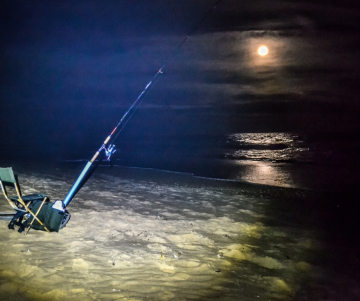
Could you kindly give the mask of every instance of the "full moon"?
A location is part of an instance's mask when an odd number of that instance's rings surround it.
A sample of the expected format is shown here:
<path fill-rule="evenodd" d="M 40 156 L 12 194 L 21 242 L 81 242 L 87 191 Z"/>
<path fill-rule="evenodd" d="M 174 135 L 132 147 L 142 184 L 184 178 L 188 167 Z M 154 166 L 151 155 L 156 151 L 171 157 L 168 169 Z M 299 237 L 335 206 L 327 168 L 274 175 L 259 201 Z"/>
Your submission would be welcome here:
<path fill-rule="evenodd" d="M 260 56 L 264 56 L 268 54 L 268 48 L 266 46 L 262 46 L 258 48 L 258 53 Z"/>

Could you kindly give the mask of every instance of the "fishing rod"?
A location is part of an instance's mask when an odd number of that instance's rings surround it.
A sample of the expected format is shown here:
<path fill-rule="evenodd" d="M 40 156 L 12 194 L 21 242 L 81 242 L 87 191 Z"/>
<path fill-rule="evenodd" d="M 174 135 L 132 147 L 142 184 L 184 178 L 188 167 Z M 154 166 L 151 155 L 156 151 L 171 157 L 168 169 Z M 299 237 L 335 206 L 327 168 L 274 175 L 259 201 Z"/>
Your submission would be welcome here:
<path fill-rule="evenodd" d="M 162 73 L 163 75 L 163 70 L 166 66 L 167 62 L 165 62 L 157 72 L 125 113 L 110 134 L 105 139 L 101 146 L 93 156 L 87 163 L 75 182 L 62 202 L 59 200 L 54 203 L 53 208 L 61 211 L 65 211 L 65 209 L 69 204 L 76 194 L 89 178 L 102 159 L 95 161 L 104 150 L 104 156 L 108 162 L 110 161 L 111 155 L 115 153 L 116 151 L 115 145 L 113 143 L 129 120 L 132 116 L 134 112 L 141 103 L 148 91 L 153 87 Z M 184 44 L 185 44 L 189 37 L 200 25 L 212 11 L 214 9 L 219 5 L 222 0 L 218 0 L 204 15 L 195 25 L 181 42 L 175 50 L 175 52 L 179 51 Z M 120 128 L 120 126 L 124 121 L 126 120 L 125 124 Z M 168 57 L 165 61 L 170 61 Z M 129 114 L 133 109 L 133 113 L 129 115 Z"/>

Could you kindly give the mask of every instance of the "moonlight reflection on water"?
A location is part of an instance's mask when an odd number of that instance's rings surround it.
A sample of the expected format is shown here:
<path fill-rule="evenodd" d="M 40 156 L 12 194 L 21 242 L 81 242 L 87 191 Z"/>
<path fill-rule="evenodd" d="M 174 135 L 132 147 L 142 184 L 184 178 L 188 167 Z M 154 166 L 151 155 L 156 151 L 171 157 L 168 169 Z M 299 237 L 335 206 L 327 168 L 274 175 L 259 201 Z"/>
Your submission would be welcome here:
<path fill-rule="evenodd" d="M 282 164 L 276 164 L 269 162 L 255 161 L 248 162 L 240 160 L 236 162 L 242 167 L 242 172 L 238 175 L 238 179 L 244 181 L 252 183 L 256 183 L 265 185 L 285 187 L 293 187 L 294 185 L 293 181 L 291 177 L 291 173 L 285 168 L 283 168 Z"/>

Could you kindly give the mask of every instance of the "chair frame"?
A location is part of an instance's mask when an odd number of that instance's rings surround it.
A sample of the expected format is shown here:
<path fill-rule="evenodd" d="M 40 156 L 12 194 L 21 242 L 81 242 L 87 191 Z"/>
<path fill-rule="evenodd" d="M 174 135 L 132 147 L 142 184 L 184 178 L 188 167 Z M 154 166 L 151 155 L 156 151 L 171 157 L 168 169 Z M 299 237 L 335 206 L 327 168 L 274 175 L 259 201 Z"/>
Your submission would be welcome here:
<path fill-rule="evenodd" d="M 41 222 L 37 216 L 39 213 L 44 204 L 48 198 L 46 195 L 42 202 L 42 203 L 35 215 L 28 207 L 22 196 L 18 179 L 16 175 L 15 176 L 11 167 L 8 168 L 1 168 L 3 169 L 7 169 L 9 173 L 10 178 L 8 179 L 11 181 L 5 181 L 0 178 L 0 184 L 4 195 L 7 200 L 12 208 L 17 211 L 20 211 L 29 213 L 34 217 L 30 225 L 29 224 L 29 229 L 24 233 L 27 234 L 34 220 L 36 219 L 40 225 L 44 227 L 44 229 L 48 232 L 50 232 L 43 222 Z M 19 202 L 25 209 L 25 210 L 21 208 L 18 207 L 15 201 L 14 201 L 9 197 L 6 189 L 5 186 L 10 186 L 14 188 L 17 194 L 17 202 Z"/>

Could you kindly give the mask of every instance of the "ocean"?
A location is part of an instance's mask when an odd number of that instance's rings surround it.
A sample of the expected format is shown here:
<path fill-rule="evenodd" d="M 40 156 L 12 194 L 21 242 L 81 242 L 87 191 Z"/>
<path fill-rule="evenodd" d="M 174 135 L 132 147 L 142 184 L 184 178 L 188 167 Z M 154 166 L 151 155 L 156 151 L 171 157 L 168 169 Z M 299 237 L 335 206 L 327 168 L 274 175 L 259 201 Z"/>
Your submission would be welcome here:
<path fill-rule="evenodd" d="M 111 162 L 103 162 L 67 207 L 72 219 L 58 234 L 31 230 L 26 236 L 7 229 L 8 221 L 0 218 L 0 295 L 9 300 L 133 300 L 238 300 L 240 295 L 243 300 L 359 300 L 359 255 L 360 248 L 356 185 L 358 178 L 358 169 L 356 136 L 335 134 L 308 135 L 291 133 L 232 133 L 225 135 L 167 136 L 127 138 L 116 141 L 118 150 L 113 156 Z M 48 162 L 54 158 L 52 153 L 20 157 L 12 150 L 15 160 L 1 155 L 1 166 L 12 166 L 20 181 L 23 194 L 44 193 L 53 201 L 64 198 L 85 164 L 97 149 L 92 145 L 85 145 L 82 149 L 74 148 L 74 153 L 64 152 L 60 162 Z M 0 202 L 0 212 L 7 213 L 11 210 L 3 196 Z"/>
<path fill-rule="evenodd" d="M 120 167 L 154 169 L 170 172 L 189 174 L 194 177 L 207 178 L 220 181 L 246 182 L 274 186 L 318 190 L 333 191 L 352 190 L 356 189 L 359 178 L 359 171 L 360 161 L 357 155 L 360 148 L 359 135 L 355 133 L 320 133 L 312 134 L 278 132 L 274 133 L 231 133 L 224 135 L 200 135 L 174 136 L 160 135 L 153 137 L 127 137 L 119 141 L 115 141 L 117 149 L 110 162 L 102 163 L 114 167 Z M 79 158 L 78 154 L 72 154 L 71 159 L 64 157 L 64 161 L 70 163 L 85 164 L 93 155 L 89 151 L 83 158 Z M 92 153 L 96 150 L 92 146 Z"/>

